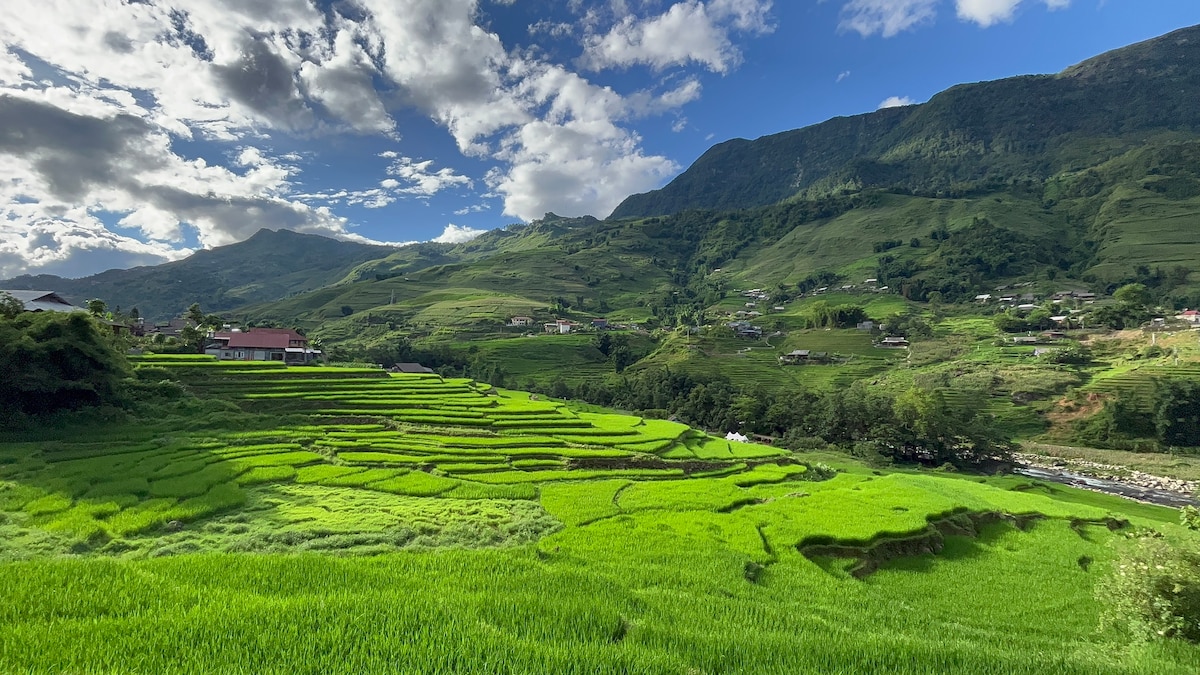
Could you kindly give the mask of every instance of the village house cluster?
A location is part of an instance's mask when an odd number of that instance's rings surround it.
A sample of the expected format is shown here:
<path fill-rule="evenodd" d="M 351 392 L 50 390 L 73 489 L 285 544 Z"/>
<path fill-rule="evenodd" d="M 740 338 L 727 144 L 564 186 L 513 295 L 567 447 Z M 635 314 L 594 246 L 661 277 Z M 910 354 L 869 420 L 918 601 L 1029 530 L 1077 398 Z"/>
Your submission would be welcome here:
<path fill-rule="evenodd" d="M 594 318 L 587 324 L 583 324 L 567 319 L 556 319 L 552 322 L 542 323 L 543 331 L 548 334 L 566 334 L 577 332 L 587 325 L 596 330 L 603 330 L 615 327 L 626 327 L 624 326 L 611 326 L 607 318 Z M 528 316 L 512 316 L 506 326 L 513 327 L 531 328 L 539 324 L 535 318 Z"/>

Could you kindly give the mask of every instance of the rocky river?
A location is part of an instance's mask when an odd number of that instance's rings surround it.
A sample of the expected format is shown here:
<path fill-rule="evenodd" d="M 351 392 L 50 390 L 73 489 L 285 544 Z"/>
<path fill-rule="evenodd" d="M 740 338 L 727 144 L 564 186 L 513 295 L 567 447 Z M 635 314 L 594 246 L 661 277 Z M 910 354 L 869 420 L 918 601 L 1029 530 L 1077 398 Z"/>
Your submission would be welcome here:
<path fill-rule="evenodd" d="M 1194 496 L 1200 488 L 1200 482 L 1163 477 L 1125 469 L 1120 467 L 1080 460 L 1063 460 L 1041 455 L 1019 453 L 1014 456 L 1015 466 L 1012 472 L 1032 478 L 1115 495 L 1139 501 L 1168 507 L 1177 508 L 1187 505 L 1200 505 Z"/>

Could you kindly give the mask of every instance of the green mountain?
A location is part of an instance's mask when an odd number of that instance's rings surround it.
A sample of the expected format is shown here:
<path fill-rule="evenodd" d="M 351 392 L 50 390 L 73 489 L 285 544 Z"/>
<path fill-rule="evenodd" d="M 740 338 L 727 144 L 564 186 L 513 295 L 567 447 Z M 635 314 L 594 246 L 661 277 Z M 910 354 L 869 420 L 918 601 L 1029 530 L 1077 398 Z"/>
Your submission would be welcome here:
<path fill-rule="evenodd" d="M 205 311 L 225 312 L 248 304 L 269 301 L 322 287 L 340 280 L 349 268 L 361 262 L 386 256 L 394 249 L 281 230 L 262 229 L 244 242 L 199 251 L 185 259 L 160 265 L 108 271 L 81 279 L 68 279 L 50 275 L 22 276 L 0 282 L 0 288 L 56 290 L 79 306 L 94 298 L 103 299 L 111 308 L 120 307 L 127 310 L 136 306 L 143 317 L 152 320 L 176 317 L 194 302 L 199 302 Z"/>
<path fill-rule="evenodd" d="M 1025 76 L 952 87 L 922 104 L 832 120 L 823 123 L 754 140 L 735 139 L 714 146 L 663 189 L 629 197 L 612 213 L 613 218 L 643 217 L 673 213 L 692 208 L 732 210 L 762 206 L 783 200 L 873 187 L 930 196 L 963 195 L 1030 180 L 1039 182 L 1062 172 L 1085 169 L 1152 141 L 1194 138 L 1200 133 L 1200 110 L 1194 103 L 1200 95 L 1200 27 L 1192 27 L 1096 57 L 1054 75 Z"/>
<path fill-rule="evenodd" d="M 420 326 L 426 329 L 498 326 L 515 314 L 527 315 L 554 305 L 565 310 L 598 313 L 641 306 L 655 294 L 669 293 L 675 286 L 669 270 L 682 257 L 672 242 L 655 242 L 641 223 L 614 221 L 602 222 L 590 217 L 567 219 L 548 214 L 544 219 L 487 233 L 470 242 L 436 249 L 421 246 L 405 247 L 384 258 L 357 265 L 338 283 L 310 293 L 246 308 L 241 314 L 252 320 L 295 321 L 310 327 L 341 322 L 347 334 L 361 336 L 367 325 L 387 324 Z"/>

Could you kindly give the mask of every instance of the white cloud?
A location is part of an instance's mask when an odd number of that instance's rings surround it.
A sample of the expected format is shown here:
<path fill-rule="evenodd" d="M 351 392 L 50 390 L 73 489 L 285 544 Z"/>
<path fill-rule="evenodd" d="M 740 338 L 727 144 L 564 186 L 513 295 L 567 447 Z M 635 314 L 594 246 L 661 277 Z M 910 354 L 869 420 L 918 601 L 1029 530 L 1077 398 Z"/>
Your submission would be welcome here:
<path fill-rule="evenodd" d="M 765 33 L 774 29 L 766 17 L 772 3 L 768 0 L 687 0 L 673 4 L 665 13 L 647 18 L 639 18 L 625 11 L 623 18 L 603 34 L 588 34 L 584 40 L 584 53 L 581 61 L 586 67 L 596 70 L 642 64 L 661 70 L 667 67 L 694 63 L 702 65 L 713 72 L 727 73 L 741 61 L 740 51 L 732 44 L 730 33 L 734 31 Z"/>
<path fill-rule="evenodd" d="M 890 96 L 878 105 L 878 109 L 882 109 L 906 106 L 915 105 L 916 101 L 909 97 L 905 96 Z"/>
<path fill-rule="evenodd" d="M 186 257 L 192 250 L 155 242 L 146 243 L 112 232 L 83 208 L 64 209 L 58 218 L 45 218 L 35 212 L 35 205 L 0 206 L 0 278 L 7 278 L 34 270 L 39 273 L 78 277 L 114 268 L 123 268 L 141 265 L 154 265 Z"/>
<path fill-rule="evenodd" d="M 851 71 L 847 70 L 839 73 L 836 78 L 834 83 L 840 83 L 851 75 Z"/>
<path fill-rule="evenodd" d="M 594 83 L 534 50 L 509 49 L 481 21 L 480 0 L 365 0 L 319 4 L 312 0 L 159 0 L 153 3 L 82 0 L 8 0 L 0 3 L 0 106 L 7 135 L 0 135 L 0 221 L 5 229 L 0 261 L 23 259 L 33 266 L 71 260 L 88 239 L 141 260 L 163 259 L 184 253 L 183 240 L 210 246 L 241 240 L 261 227 L 288 228 L 355 239 L 346 219 L 330 209 L 347 205 L 378 209 L 406 197 L 426 198 L 448 189 L 471 190 L 476 182 L 452 169 L 390 149 L 379 154 L 391 163 L 388 178 L 360 189 L 330 189 L 324 184 L 299 190 L 306 164 L 325 161 L 316 147 L 280 154 L 270 151 L 276 137 L 287 137 L 281 147 L 346 132 L 378 136 L 395 149 L 405 131 L 396 112 L 414 110 L 446 129 L 462 154 L 489 159 L 495 167 L 485 181 L 508 215 L 530 220 L 552 210 L 565 215 L 606 214 L 626 195 L 656 187 L 680 167 L 666 157 L 646 154 L 630 120 L 677 110 L 702 94 L 696 73 L 674 73 L 644 90 L 623 93 Z M 734 39 L 770 32 L 770 0 L 681 0 L 671 3 L 569 3 L 578 20 L 571 26 L 536 25 L 530 29 L 585 40 L 596 67 L 689 67 L 728 73 L 742 58 Z"/>
<path fill-rule="evenodd" d="M 376 187 L 356 190 L 338 189 L 290 195 L 306 203 L 320 202 L 324 204 L 358 206 L 370 209 L 382 208 L 395 202 L 402 197 L 428 198 L 446 189 L 457 187 L 473 188 L 473 181 L 449 168 L 430 171 L 433 160 L 418 161 L 391 151 L 384 151 L 377 156 L 393 160 L 386 170 L 387 174 L 394 177 L 381 180 Z"/>
<path fill-rule="evenodd" d="M 460 226 L 453 224 L 447 224 L 442 234 L 430 241 L 438 243 L 445 243 L 456 244 L 468 242 L 488 231 L 484 229 L 476 229 L 464 226 Z"/>
<path fill-rule="evenodd" d="M 426 197 L 432 196 L 443 190 L 453 187 L 473 187 L 473 182 L 468 177 L 458 174 L 452 169 L 445 167 L 431 172 L 432 160 L 417 161 L 408 157 L 399 157 L 387 169 L 388 174 L 399 178 L 405 184 L 393 186 L 395 190 L 401 193 Z"/>
<path fill-rule="evenodd" d="M 702 86 L 698 79 L 689 77 L 673 88 L 658 94 L 645 90 L 635 92 L 625 98 L 624 106 L 630 114 L 639 115 L 652 115 L 677 109 L 699 98 L 702 90 Z M 620 110 L 618 105 L 615 109 Z"/>
<path fill-rule="evenodd" d="M 1022 4 L 1023 0 L 956 0 L 957 15 L 961 20 L 973 22 L 984 28 L 1003 22 L 1010 22 L 1014 19 L 1017 8 Z M 1049 10 L 1066 9 L 1070 4 L 1070 0 L 1042 0 Z"/>
<path fill-rule="evenodd" d="M 1016 9 L 1021 4 L 1021 0 L 956 0 L 957 15 L 962 20 L 976 23 L 982 27 L 988 27 L 999 22 L 1008 22 L 1012 20 Z"/>
<path fill-rule="evenodd" d="M 843 6 L 840 26 L 841 30 L 852 30 L 866 37 L 877 33 L 885 37 L 891 37 L 916 26 L 933 21 L 936 15 L 936 8 L 940 0 L 851 0 Z"/>
<path fill-rule="evenodd" d="M 43 266 L 68 259 L 83 249 L 121 249 L 137 256 L 157 256 L 165 260 L 187 251 L 179 246 L 186 224 L 206 247 L 243 240 L 264 226 L 336 235 L 345 233 L 345 221 L 326 210 L 288 199 L 290 169 L 251 147 L 242 147 L 232 163 L 241 167 L 241 172 L 176 155 L 167 132 L 153 123 L 153 116 L 137 106 L 112 104 L 122 96 L 102 96 L 94 92 L 52 89 L 0 91 L 0 128 L 21 130 L 0 138 L 0 219 L 6 230 L 4 254 L 23 251 L 31 266 Z M 148 244 L 104 230 L 100 213 L 119 214 L 119 226 L 139 231 Z M 31 245 L 54 240 L 54 246 Z"/>
<path fill-rule="evenodd" d="M 20 84 L 31 76 L 31 71 L 16 55 L 5 49 L 3 43 L 0 41 L 0 85 L 13 85 Z"/>
<path fill-rule="evenodd" d="M 478 213 L 490 210 L 491 206 L 485 203 L 478 203 L 461 208 L 454 211 L 454 215 L 466 215 L 474 213 Z"/>
<path fill-rule="evenodd" d="M 935 20 L 941 0 L 850 0 L 843 5 L 840 29 L 856 31 L 864 36 L 879 34 L 886 38 Z M 954 0 L 957 15 L 960 20 L 975 23 L 984 28 L 1003 22 L 1011 22 L 1015 17 L 1016 11 L 1025 0 Z M 1068 8 L 1072 0 L 1040 0 L 1051 11 Z"/>
<path fill-rule="evenodd" d="M 301 67 L 299 73 L 301 81 L 305 83 L 309 96 L 322 105 L 333 115 L 349 124 L 351 128 L 366 133 L 373 132 L 391 134 L 396 124 L 387 112 L 375 89 L 373 79 L 378 72 L 362 47 L 356 43 L 353 24 L 344 21 L 332 45 L 323 46 L 324 62 L 307 61 Z"/>

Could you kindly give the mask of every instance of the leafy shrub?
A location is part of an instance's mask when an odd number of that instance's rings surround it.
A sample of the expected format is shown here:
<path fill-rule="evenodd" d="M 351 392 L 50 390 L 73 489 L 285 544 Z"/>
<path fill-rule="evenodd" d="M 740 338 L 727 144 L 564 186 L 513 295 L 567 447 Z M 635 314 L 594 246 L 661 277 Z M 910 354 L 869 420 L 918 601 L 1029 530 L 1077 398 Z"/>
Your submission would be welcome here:
<path fill-rule="evenodd" d="M 1188 505 L 1180 508 L 1180 521 L 1183 526 L 1192 531 L 1200 531 L 1200 509 L 1194 506 Z"/>
<path fill-rule="evenodd" d="M 1103 607 L 1102 624 L 1124 630 L 1135 640 L 1146 641 L 1162 638 L 1177 638 L 1193 642 L 1200 642 L 1200 551 L 1194 543 L 1174 544 L 1161 537 L 1143 533 L 1123 542 L 1110 575 L 1097 584 L 1096 595 Z"/>
<path fill-rule="evenodd" d="M 174 379 L 171 371 L 166 368 L 157 366 L 140 366 L 133 371 L 138 380 L 146 382 L 157 382 Z"/>
<path fill-rule="evenodd" d="M 797 429 L 793 429 L 786 432 L 780 442 L 780 446 L 790 450 L 822 450 L 826 449 L 828 445 L 823 438 L 803 435 L 802 431 Z"/>

